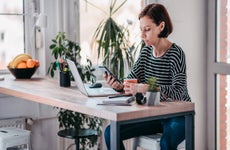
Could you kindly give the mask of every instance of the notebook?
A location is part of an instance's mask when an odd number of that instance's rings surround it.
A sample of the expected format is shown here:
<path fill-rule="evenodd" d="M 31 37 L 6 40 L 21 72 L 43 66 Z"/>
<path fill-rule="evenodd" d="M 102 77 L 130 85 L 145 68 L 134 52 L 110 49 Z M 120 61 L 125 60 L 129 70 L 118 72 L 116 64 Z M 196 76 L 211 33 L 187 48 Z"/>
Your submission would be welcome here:
<path fill-rule="evenodd" d="M 118 104 L 116 105 L 123 104 L 129 104 L 134 101 L 135 101 L 135 98 L 132 96 L 124 96 L 126 97 L 121 97 L 113 98 L 108 100 L 104 100 L 103 99 L 102 104 Z"/>
<path fill-rule="evenodd" d="M 81 78 L 77 68 L 74 62 L 68 59 L 67 58 L 67 62 L 76 84 L 80 92 L 89 97 L 104 97 L 114 95 L 119 95 L 120 93 L 116 91 L 109 87 L 93 88 L 88 87 L 91 85 L 87 84 L 84 84 Z"/>

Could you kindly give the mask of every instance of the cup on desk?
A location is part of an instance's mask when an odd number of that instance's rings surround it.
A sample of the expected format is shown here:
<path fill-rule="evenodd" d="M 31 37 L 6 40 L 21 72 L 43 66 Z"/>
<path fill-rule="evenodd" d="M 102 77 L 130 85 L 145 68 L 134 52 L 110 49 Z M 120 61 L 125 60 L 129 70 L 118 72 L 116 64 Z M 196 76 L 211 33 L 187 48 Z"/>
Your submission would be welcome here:
<path fill-rule="evenodd" d="M 69 71 L 63 72 L 65 71 L 60 71 L 60 86 L 63 87 L 70 87 L 70 75 Z"/>
<path fill-rule="evenodd" d="M 136 79 L 124 79 L 124 89 L 126 94 L 133 94 L 130 92 L 132 92 L 130 88 L 132 85 L 133 84 L 137 84 L 138 82 L 138 80 Z"/>

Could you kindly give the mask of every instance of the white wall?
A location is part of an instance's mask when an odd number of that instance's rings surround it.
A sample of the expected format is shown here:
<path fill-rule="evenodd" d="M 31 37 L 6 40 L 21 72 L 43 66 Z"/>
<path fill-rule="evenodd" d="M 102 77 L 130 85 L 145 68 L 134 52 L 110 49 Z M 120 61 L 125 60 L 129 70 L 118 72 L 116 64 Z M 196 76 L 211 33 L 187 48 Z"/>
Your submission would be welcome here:
<path fill-rule="evenodd" d="M 79 35 L 78 37 L 79 29 L 77 26 L 78 21 L 76 16 L 78 15 L 78 11 L 77 10 L 79 1 L 75 0 L 67 0 L 69 1 L 61 0 L 47 0 L 49 1 L 44 0 L 40 0 L 40 5 L 41 5 L 40 12 L 42 12 L 46 14 L 48 19 L 47 20 L 47 26 L 46 28 L 42 28 L 41 30 L 43 37 L 43 45 L 40 49 L 36 49 L 37 59 L 40 60 L 45 60 L 43 61 L 42 61 L 40 66 L 38 69 L 38 73 L 42 75 L 46 75 L 50 64 L 50 62 L 52 62 L 54 58 L 51 54 L 51 49 L 50 51 L 49 47 L 52 43 L 52 39 L 56 38 L 55 37 L 58 32 L 65 32 L 67 37 L 67 38 L 73 41 L 79 41 Z M 57 77 L 57 74 L 55 74 L 55 77 Z"/>

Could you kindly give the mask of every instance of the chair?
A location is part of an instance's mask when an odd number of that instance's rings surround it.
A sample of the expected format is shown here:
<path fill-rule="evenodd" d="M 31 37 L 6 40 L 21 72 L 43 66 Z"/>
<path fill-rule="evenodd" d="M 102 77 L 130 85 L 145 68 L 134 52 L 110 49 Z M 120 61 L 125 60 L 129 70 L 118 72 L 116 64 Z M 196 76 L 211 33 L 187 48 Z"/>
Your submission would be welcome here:
<path fill-rule="evenodd" d="M 58 134 L 61 137 L 66 138 L 73 139 L 75 140 L 76 150 L 79 150 L 80 146 L 79 143 L 79 139 L 82 138 L 88 138 L 93 137 L 98 135 L 97 131 L 96 130 L 88 129 L 80 129 L 78 130 L 74 128 L 70 128 L 68 129 L 64 129 L 59 131 Z"/>
<path fill-rule="evenodd" d="M 0 148 L 1 150 L 18 149 L 25 145 L 27 147 L 23 150 L 30 150 L 30 131 L 19 128 L 11 127 L 3 127 L 5 128 L 0 128 Z"/>
<path fill-rule="evenodd" d="M 145 136 L 135 137 L 133 143 L 133 150 L 136 150 L 138 146 L 139 147 L 143 148 L 147 150 L 160 150 L 160 142 L 161 134 L 153 134 L 155 135 L 151 135 Z M 179 144 L 177 148 L 179 150 L 185 150 L 185 140 Z"/>

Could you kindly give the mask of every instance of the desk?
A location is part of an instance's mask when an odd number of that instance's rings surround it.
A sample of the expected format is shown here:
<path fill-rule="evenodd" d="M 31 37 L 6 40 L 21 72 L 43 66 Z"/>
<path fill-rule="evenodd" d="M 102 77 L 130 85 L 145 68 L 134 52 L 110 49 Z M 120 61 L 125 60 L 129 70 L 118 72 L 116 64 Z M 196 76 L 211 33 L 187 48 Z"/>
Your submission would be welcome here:
<path fill-rule="evenodd" d="M 136 123 L 140 122 L 172 117 L 181 116 L 185 116 L 186 124 L 186 150 L 194 150 L 194 103 L 186 102 L 166 102 L 162 103 L 158 106 L 152 107 L 143 106 L 134 104 L 133 106 L 113 106 L 97 105 L 97 104 L 108 98 L 104 97 L 94 97 L 96 98 L 87 97 L 80 93 L 74 85 L 68 88 L 60 87 L 58 81 L 48 78 L 44 78 L 34 77 L 30 80 L 16 79 L 11 75 L 5 76 L 5 80 L 0 82 L 0 93 L 6 94 L 27 100 L 62 108 L 67 109 L 85 114 L 107 119 L 111 121 L 111 136 L 111 145 L 112 150 L 119 150 L 120 132 L 120 126 L 129 123 Z"/>

